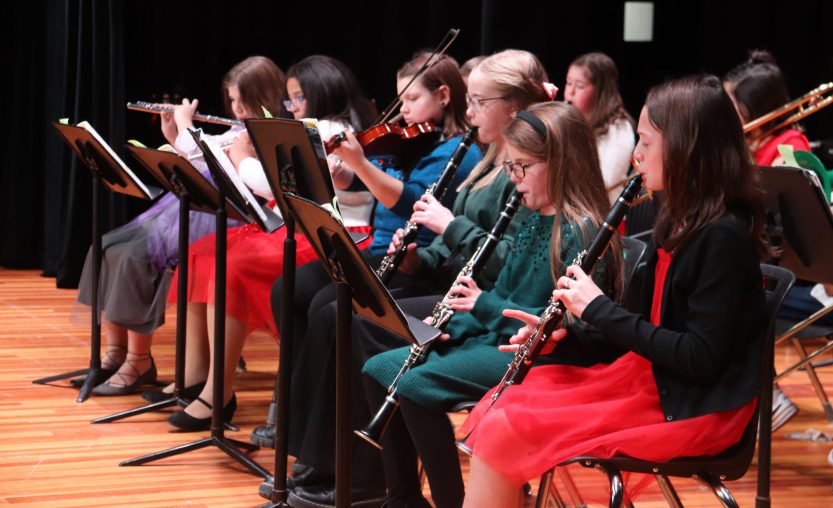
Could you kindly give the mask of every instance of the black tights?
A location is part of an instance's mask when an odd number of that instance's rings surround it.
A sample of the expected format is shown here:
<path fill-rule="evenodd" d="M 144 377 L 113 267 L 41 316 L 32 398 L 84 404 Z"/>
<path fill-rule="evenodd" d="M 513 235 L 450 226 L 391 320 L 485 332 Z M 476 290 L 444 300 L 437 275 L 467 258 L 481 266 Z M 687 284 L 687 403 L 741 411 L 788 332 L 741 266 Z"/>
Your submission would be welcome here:
<path fill-rule="evenodd" d="M 418 472 L 418 457 L 422 459 L 431 490 L 433 500 L 437 508 L 457 508 L 462 506 L 465 490 L 451 422 L 444 412 L 433 411 L 403 397 L 399 397 L 400 407 L 392 419 L 382 439 L 383 450 L 382 456 L 389 499 L 420 499 L 421 495 Z M 365 376 L 364 381 L 367 394 L 373 408 L 379 407 L 386 394 L 386 389 L 373 379 Z"/>

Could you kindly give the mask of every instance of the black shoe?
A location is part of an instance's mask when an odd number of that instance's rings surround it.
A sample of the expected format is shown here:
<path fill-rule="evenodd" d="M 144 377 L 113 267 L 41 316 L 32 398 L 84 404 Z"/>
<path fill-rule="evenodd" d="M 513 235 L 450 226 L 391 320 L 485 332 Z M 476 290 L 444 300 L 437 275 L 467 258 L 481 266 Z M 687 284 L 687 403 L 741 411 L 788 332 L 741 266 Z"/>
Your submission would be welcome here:
<path fill-rule="evenodd" d="M 257 427 L 253 430 L 250 436 L 250 441 L 253 443 L 265 448 L 275 449 L 275 443 L 276 425 L 265 424 Z"/>
<path fill-rule="evenodd" d="M 309 485 L 305 486 L 298 486 L 289 492 L 288 500 L 288 504 L 295 508 L 319 508 L 331 506 L 335 506 L 335 488 L 331 486 L 316 486 Z M 381 489 L 351 488 L 351 507 L 370 508 L 380 508 L 385 501 L 385 491 L 383 487 Z"/>
<path fill-rule="evenodd" d="M 98 372 L 94 381 L 94 386 L 98 386 L 106 381 L 118 371 L 111 369 L 107 369 L 101 368 Z M 85 375 L 70 380 L 70 386 L 77 388 L 81 388 L 84 384 L 86 380 L 87 376 Z"/>
<path fill-rule="evenodd" d="M 168 422 L 179 429 L 188 432 L 193 432 L 207 430 L 211 428 L 211 417 L 203 418 L 195 418 L 189 415 L 184 411 L 178 411 L 171 414 L 168 418 Z M 236 394 L 232 396 L 229 402 L 222 410 L 223 422 L 230 422 L 237 407 Z M 200 402 L 211 410 L 212 406 L 198 396 L 195 400 Z"/>
<path fill-rule="evenodd" d="M 207 382 L 201 382 L 185 388 L 181 391 L 181 397 L 186 400 L 191 401 L 195 400 L 203 390 Z M 173 393 L 166 393 L 162 391 L 143 391 L 140 397 L 149 402 L 154 403 L 163 401 L 173 397 Z"/>
<path fill-rule="evenodd" d="M 292 466 L 293 476 L 286 476 L 286 487 L 288 491 L 300 486 L 319 485 L 317 486 L 325 485 L 331 488 L 334 483 L 334 479 L 332 475 L 320 472 L 312 467 L 296 463 Z M 259 487 L 258 492 L 260 496 L 270 500 L 275 478 L 269 476 Z"/>
<path fill-rule="evenodd" d="M 125 361 L 133 370 L 135 374 L 127 375 L 117 372 L 115 375 L 124 383 L 131 379 L 133 380 L 130 384 L 114 385 L 107 381 L 96 386 L 91 392 L 95 395 L 116 396 L 130 394 L 137 392 L 143 385 L 155 383 L 157 378 L 157 370 L 153 358 L 147 355 L 150 359 L 150 368 L 146 371 L 140 374 L 136 368 L 134 362 L 129 359 Z"/>

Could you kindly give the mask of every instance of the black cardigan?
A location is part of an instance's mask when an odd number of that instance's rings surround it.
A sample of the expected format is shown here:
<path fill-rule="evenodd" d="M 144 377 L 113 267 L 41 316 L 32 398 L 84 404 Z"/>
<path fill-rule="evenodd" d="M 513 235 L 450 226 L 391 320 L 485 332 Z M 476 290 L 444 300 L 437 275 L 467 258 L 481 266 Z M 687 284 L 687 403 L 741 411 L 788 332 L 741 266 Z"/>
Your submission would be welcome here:
<path fill-rule="evenodd" d="M 580 318 L 596 327 L 609 339 L 651 361 L 663 411 L 667 421 L 693 417 L 741 407 L 757 395 L 760 381 L 761 356 L 765 330 L 764 294 L 758 258 L 749 240 L 746 223 L 735 216 L 728 214 L 706 226 L 674 255 L 665 283 L 660 328 L 642 316 L 650 316 L 657 256 L 654 250 L 649 260 L 642 295 L 642 315 L 630 313 L 604 296 L 596 297 L 586 308 Z M 594 343 L 599 339 L 591 333 L 585 338 Z"/>

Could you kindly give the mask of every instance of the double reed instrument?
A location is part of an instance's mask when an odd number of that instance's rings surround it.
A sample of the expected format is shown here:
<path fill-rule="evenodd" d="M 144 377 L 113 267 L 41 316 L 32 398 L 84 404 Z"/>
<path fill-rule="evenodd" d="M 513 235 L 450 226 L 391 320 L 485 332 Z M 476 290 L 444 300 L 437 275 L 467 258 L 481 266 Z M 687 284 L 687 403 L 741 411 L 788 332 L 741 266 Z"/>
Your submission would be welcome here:
<path fill-rule="evenodd" d="M 450 158 L 437 181 L 426 189 L 425 194 L 432 195 L 438 200 L 442 199 L 453 180 L 456 171 L 477 135 L 477 127 L 471 127 L 463 137 Z M 420 227 L 419 225 L 409 220 L 404 227 L 404 233 L 401 244 L 394 253 L 386 255 L 382 260 L 376 273 L 382 282 L 387 284 L 390 280 L 407 252 L 407 246 L 415 240 Z"/>
<path fill-rule="evenodd" d="M 382 405 L 366 427 L 359 430 L 354 430 L 354 434 L 376 447 L 382 450 L 381 439 L 399 404 L 397 397 L 397 390 L 398 382 L 407 371 L 424 361 L 433 342 L 420 346 L 415 345 L 411 347 L 409 355 L 398 373 L 388 388 L 386 397 Z M 515 190 L 508 200 L 497 221 L 488 234 L 485 240 L 457 275 L 455 282 L 462 277 L 476 278 L 482 271 L 516 212 L 521 200 L 521 194 Z M 432 312 L 430 325 L 442 331 L 454 315 L 454 311 L 446 301 L 456 297 L 452 287 L 443 299 L 436 304 Z"/>
<path fill-rule="evenodd" d="M 157 114 L 166 113 L 174 113 L 173 105 L 158 104 L 140 101 L 138 102 L 127 102 L 127 109 L 131 110 Z M 210 123 L 230 126 L 243 125 L 243 121 L 215 116 L 196 113 L 193 118 L 193 120 L 205 123 Z"/>
<path fill-rule="evenodd" d="M 825 83 L 796 99 L 744 125 L 743 129 L 744 133 L 749 133 L 770 123 L 783 118 L 782 121 L 760 133 L 756 133 L 752 138 L 753 141 L 763 139 L 782 128 L 797 122 L 833 103 L 833 83 Z"/>
<path fill-rule="evenodd" d="M 555 301 L 551 298 L 528 338 L 519 347 L 504 376 L 492 394 L 487 411 L 491 408 L 507 387 L 521 383 L 531 368 L 534 361 L 541 352 L 547 340 L 553 331 L 562 324 L 567 311 L 565 305 L 559 300 Z M 579 253 L 572 264 L 580 266 L 585 273 L 590 274 L 604 255 L 619 224 L 639 192 L 642 185 L 642 175 L 639 174 L 628 183 L 617 201 L 607 215 L 589 248 Z M 474 429 L 466 437 L 457 442 L 458 449 L 471 456 L 471 450 L 466 441 Z"/>

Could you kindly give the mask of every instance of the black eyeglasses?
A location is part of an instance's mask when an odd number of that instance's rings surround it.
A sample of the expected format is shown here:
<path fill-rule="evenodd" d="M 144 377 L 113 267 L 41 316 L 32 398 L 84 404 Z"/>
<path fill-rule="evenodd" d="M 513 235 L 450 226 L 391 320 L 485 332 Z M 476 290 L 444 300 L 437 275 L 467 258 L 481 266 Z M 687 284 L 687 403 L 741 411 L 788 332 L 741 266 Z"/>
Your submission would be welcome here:
<path fill-rule="evenodd" d="M 498 97 L 484 98 L 474 97 L 468 94 L 467 93 L 465 97 L 467 106 L 473 108 L 471 109 L 479 110 L 483 107 L 485 102 L 488 101 L 502 99 L 506 98 L 502 96 Z"/>
<path fill-rule="evenodd" d="M 511 178 L 513 175 L 519 180 L 525 177 L 527 168 L 533 165 L 545 162 L 546 161 L 537 161 L 524 163 L 508 160 L 501 163 L 501 167 L 505 174 Z"/>

